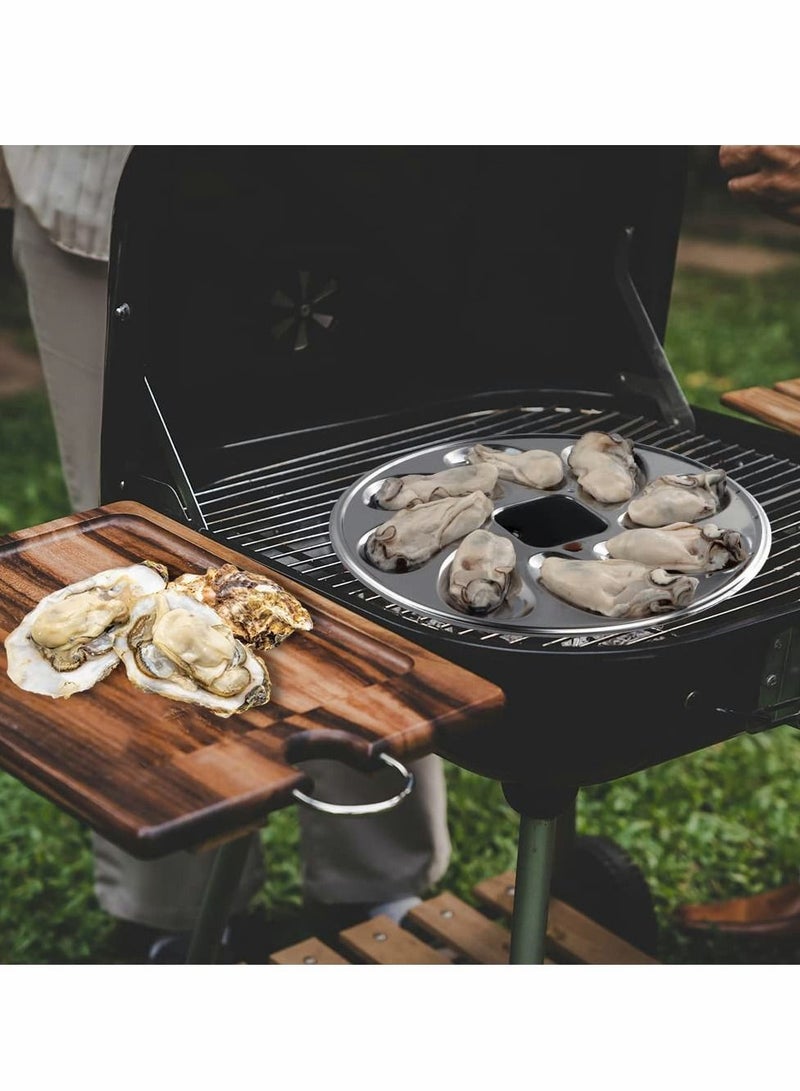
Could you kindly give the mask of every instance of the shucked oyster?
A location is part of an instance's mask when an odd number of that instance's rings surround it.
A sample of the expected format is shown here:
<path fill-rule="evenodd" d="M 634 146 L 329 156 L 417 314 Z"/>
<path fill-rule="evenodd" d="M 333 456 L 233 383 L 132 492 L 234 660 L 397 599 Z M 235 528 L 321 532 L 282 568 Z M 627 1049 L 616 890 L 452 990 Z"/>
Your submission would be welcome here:
<path fill-rule="evenodd" d="M 278 584 L 264 576 L 242 570 L 231 564 L 224 564 L 218 568 L 209 568 L 204 575 L 186 573 L 170 583 L 168 589 L 192 596 L 196 600 L 212 607 L 228 625 L 236 637 L 260 650 L 271 648 L 282 642 L 296 630 L 310 630 L 314 626 L 309 613 L 295 597 Z"/>
<path fill-rule="evenodd" d="M 642 492 L 628 507 L 627 514 L 631 521 L 641 526 L 662 527 L 679 522 L 693 523 L 715 514 L 719 509 L 725 494 L 726 473 L 722 469 L 689 475 L 664 475 L 656 478 L 644 488 Z"/>
<path fill-rule="evenodd" d="M 141 689 L 180 701 L 201 705 L 223 717 L 268 702 L 270 689 L 269 679 L 263 663 L 234 635 L 229 627 L 212 608 L 187 595 L 168 589 L 139 599 L 133 606 L 129 623 L 115 638 L 115 650 L 124 663 L 129 680 Z"/>
<path fill-rule="evenodd" d="M 114 636 L 128 621 L 133 602 L 139 597 L 163 589 L 166 582 L 166 570 L 155 564 L 139 564 L 106 570 L 54 592 L 42 599 L 5 640 L 9 678 L 22 689 L 56 698 L 87 690 L 112 671 L 119 661 L 113 647 Z"/>
<path fill-rule="evenodd" d="M 448 586 L 450 595 L 460 607 L 473 613 L 481 614 L 497 608 L 505 598 L 516 563 L 516 552 L 513 544 L 509 539 L 479 528 L 467 535 L 459 545 L 451 563 Z"/>
<path fill-rule="evenodd" d="M 612 618 L 641 618 L 653 613 L 663 613 L 688 605 L 693 599 L 699 581 L 690 576 L 667 573 L 663 568 L 649 568 L 645 565 L 623 560 L 574 560 L 548 556 L 542 563 L 540 571 L 541 583 L 551 592 L 573 605 Z"/>
<path fill-rule="evenodd" d="M 633 455 L 633 445 L 631 441 L 615 433 L 610 434 L 595 431 L 584 434 L 575 444 L 568 457 L 568 464 L 576 476 L 579 486 L 601 503 L 620 503 L 630 498 L 636 490 L 636 465 Z"/>
<path fill-rule="evenodd" d="M 466 457 L 471 464 L 477 465 L 485 463 L 497 466 L 500 479 L 542 489 L 548 489 L 560 484 L 564 477 L 564 468 L 560 457 L 556 453 L 545 450 L 526 450 L 510 453 L 477 443 L 467 453 Z"/>
<path fill-rule="evenodd" d="M 418 503 L 450 497 L 467 495 L 475 491 L 480 491 L 490 496 L 498 480 L 498 468 L 488 462 L 476 465 L 457 466 L 432 474 L 413 474 L 385 479 L 374 498 L 379 507 L 389 510 L 398 510 Z"/>
<path fill-rule="evenodd" d="M 680 522 L 660 528 L 643 527 L 626 531 L 609 539 L 606 544 L 610 556 L 679 572 L 706 572 L 719 570 L 746 560 L 748 555 L 741 534 L 731 530 L 722 530 L 711 523 L 701 526 Z"/>
<path fill-rule="evenodd" d="M 377 527 L 368 537 L 365 546 L 366 555 L 371 563 L 382 570 L 403 572 L 418 567 L 445 546 L 478 528 L 489 516 L 493 509 L 492 503 L 484 493 L 476 491 L 467 496 L 444 499 L 417 505 L 396 512 L 391 519 Z"/>

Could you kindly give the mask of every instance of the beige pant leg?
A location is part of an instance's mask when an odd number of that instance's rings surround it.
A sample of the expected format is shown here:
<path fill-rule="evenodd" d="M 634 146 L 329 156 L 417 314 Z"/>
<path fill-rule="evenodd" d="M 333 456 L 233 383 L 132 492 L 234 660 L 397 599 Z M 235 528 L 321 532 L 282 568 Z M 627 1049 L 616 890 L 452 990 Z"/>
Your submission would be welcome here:
<path fill-rule="evenodd" d="M 25 207 L 16 206 L 14 220 L 14 257 L 28 288 L 28 302 L 56 431 L 62 466 L 73 509 L 79 511 L 96 506 L 99 501 L 100 436 L 106 316 L 107 264 L 66 253 L 55 246 Z"/>
<path fill-rule="evenodd" d="M 39 349 L 70 497 L 75 511 L 93 507 L 99 502 L 100 432 L 106 313 L 107 264 L 70 255 L 58 249 L 23 207 L 15 212 L 14 255 L 27 284 L 30 310 Z M 444 782 L 440 760 L 432 756 L 414 764 L 417 780 L 414 792 L 393 812 L 362 819 L 337 818 L 300 810 L 304 893 L 318 901 L 383 901 L 421 891 L 444 874 L 450 855 Z M 213 861 L 213 853 L 178 853 L 158 861 L 138 861 L 93 833 L 96 893 L 101 906 L 115 916 L 170 930 L 188 929 L 194 920 Z M 357 802 L 394 794 L 398 783 L 387 772 L 365 779 L 338 763 L 313 763 L 317 794 L 332 801 Z M 237 905 L 241 907 L 263 881 L 260 849 L 254 836 Z"/>
<path fill-rule="evenodd" d="M 218 849 L 200 853 L 178 852 L 154 861 L 139 861 L 92 832 L 92 845 L 94 853 L 95 893 L 102 908 L 113 916 L 167 931 L 188 931 L 193 927 Z M 262 852 L 258 835 L 252 833 L 244 871 L 233 906 L 234 913 L 244 911 L 250 898 L 262 887 L 265 877 Z"/>
<path fill-rule="evenodd" d="M 444 874 L 450 859 L 450 842 L 446 817 L 446 789 L 441 759 L 432 755 L 410 764 L 416 778 L 413 792 L 393 810 L 365 818 L 331 817 L 299 806 L 304 895 L 322 903 L 349 902 L 380 903 L 411 894 L 421 894 Z M 316 761 L 304 763 L 303 768 L 314 780 L 313 796 L 333 803 L 358 803 L 390 797 L 398 791 L 398 775 L 387 770 L 369 777 L 355 773 L 338 763 Z"/>

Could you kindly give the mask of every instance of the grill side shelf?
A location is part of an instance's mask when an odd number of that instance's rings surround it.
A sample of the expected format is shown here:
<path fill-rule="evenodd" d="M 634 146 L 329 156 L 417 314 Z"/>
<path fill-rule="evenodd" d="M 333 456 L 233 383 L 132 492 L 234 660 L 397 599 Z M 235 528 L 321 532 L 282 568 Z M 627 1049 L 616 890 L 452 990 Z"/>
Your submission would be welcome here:
<path fill-rule="evenodd" d="M 449 733 L 490 720 L 503 707 L 504 696 L 498 687 L 216 541 L 136 503 L 122 501 L 11 535 L 0 548 L 0 642 L 44 594 L 104 569 L 150 559 L 167 565 L 171 577 L 228 561 L 241 567 L 260 568 L 302 599 L 316 622 L 311 633 L 298 633 L 264 656 L 274 687 L 270 703 L 228 719 L 133 688 L 121 666 L 91 690 L 59 701 L 20 690 L 8 679 L 4 652 L 0 652 L 0 766 L 134 855 L 146 858 L 229 838 L 261 824 L 268 812 L 291 804 L 293 790 L 310 788 L 308 777 L 285 760 L 286 740 L 309 729 L 347 731 L 371 743 L 376 753 L 385 750 L 408 759 L 434 751 L 438 729 L 446 727 Z"/>

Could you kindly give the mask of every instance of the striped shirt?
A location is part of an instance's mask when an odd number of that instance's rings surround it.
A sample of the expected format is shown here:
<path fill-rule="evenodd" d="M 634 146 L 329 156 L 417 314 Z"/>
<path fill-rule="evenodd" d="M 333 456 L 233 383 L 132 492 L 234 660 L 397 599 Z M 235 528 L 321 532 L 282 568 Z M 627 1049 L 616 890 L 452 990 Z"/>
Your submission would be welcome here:
<path fill-rule="evenodd" d="M 26 206 L 57 246 L 71 253 L 100 260 L 108 260 L 114 199 L 121 175 L 132 146 L 29 146 L 3 145 L 3 153 L 16 200 Z"/>

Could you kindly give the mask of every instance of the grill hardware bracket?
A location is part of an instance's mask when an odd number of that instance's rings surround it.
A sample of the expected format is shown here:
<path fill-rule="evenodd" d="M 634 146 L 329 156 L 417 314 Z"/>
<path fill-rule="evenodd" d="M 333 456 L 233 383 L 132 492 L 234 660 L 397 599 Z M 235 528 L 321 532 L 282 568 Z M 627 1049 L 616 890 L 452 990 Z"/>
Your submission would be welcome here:
<path fill-rule="evenodd" d="M 800 727 L 800 628 L 789 628 L 771 640 L 762 673 L 759 700 L 760 707 L 757 714 L 760 721 L 766 716 L 769 721 L 766 726 L 771 727 L 786 723 Z"/>
<path fill-rule="evenodd" d="M 771 639 L 761 675 L 758 708 L 749 712 L 745 710 L 717 707 L 710 711 L 744 721 L 748 732 L 755 734 L 782 725 L 789 725 L 800 729 L 800 628 L 795 627 L 784 631 Z M 699 693 L 693 692 L 686 697 L 685 706 L 690 709 L 701 701 Z"/>
<path fill-rule="evenodd" d="M 198 505 L 194 491 L 151 385 L 145 375 L 143 380 L 148 398 L 148 403 L 152 408 L 155 424 L 167 465 L 172 475 L 172 485 L 184 510 L 186 521 L 193 526 L 208 530 L 208 525 L 204 516 Z"/>
<path fill-rule="evenodd" d="M 649 376 L 620 372 L 618 379 L 622 391 L 645 396 L 653 400 L 660 409 L 665 420 L 673 426 L 693 432 L 696 430 L 694 415 L 682 391 L 634 283 L 630 271 L 630 254 L 634 231 L 633 227 L 626 227 L 621 234 L 615 253 L 615 277 L 624 302 L 653 373 Z"/>

